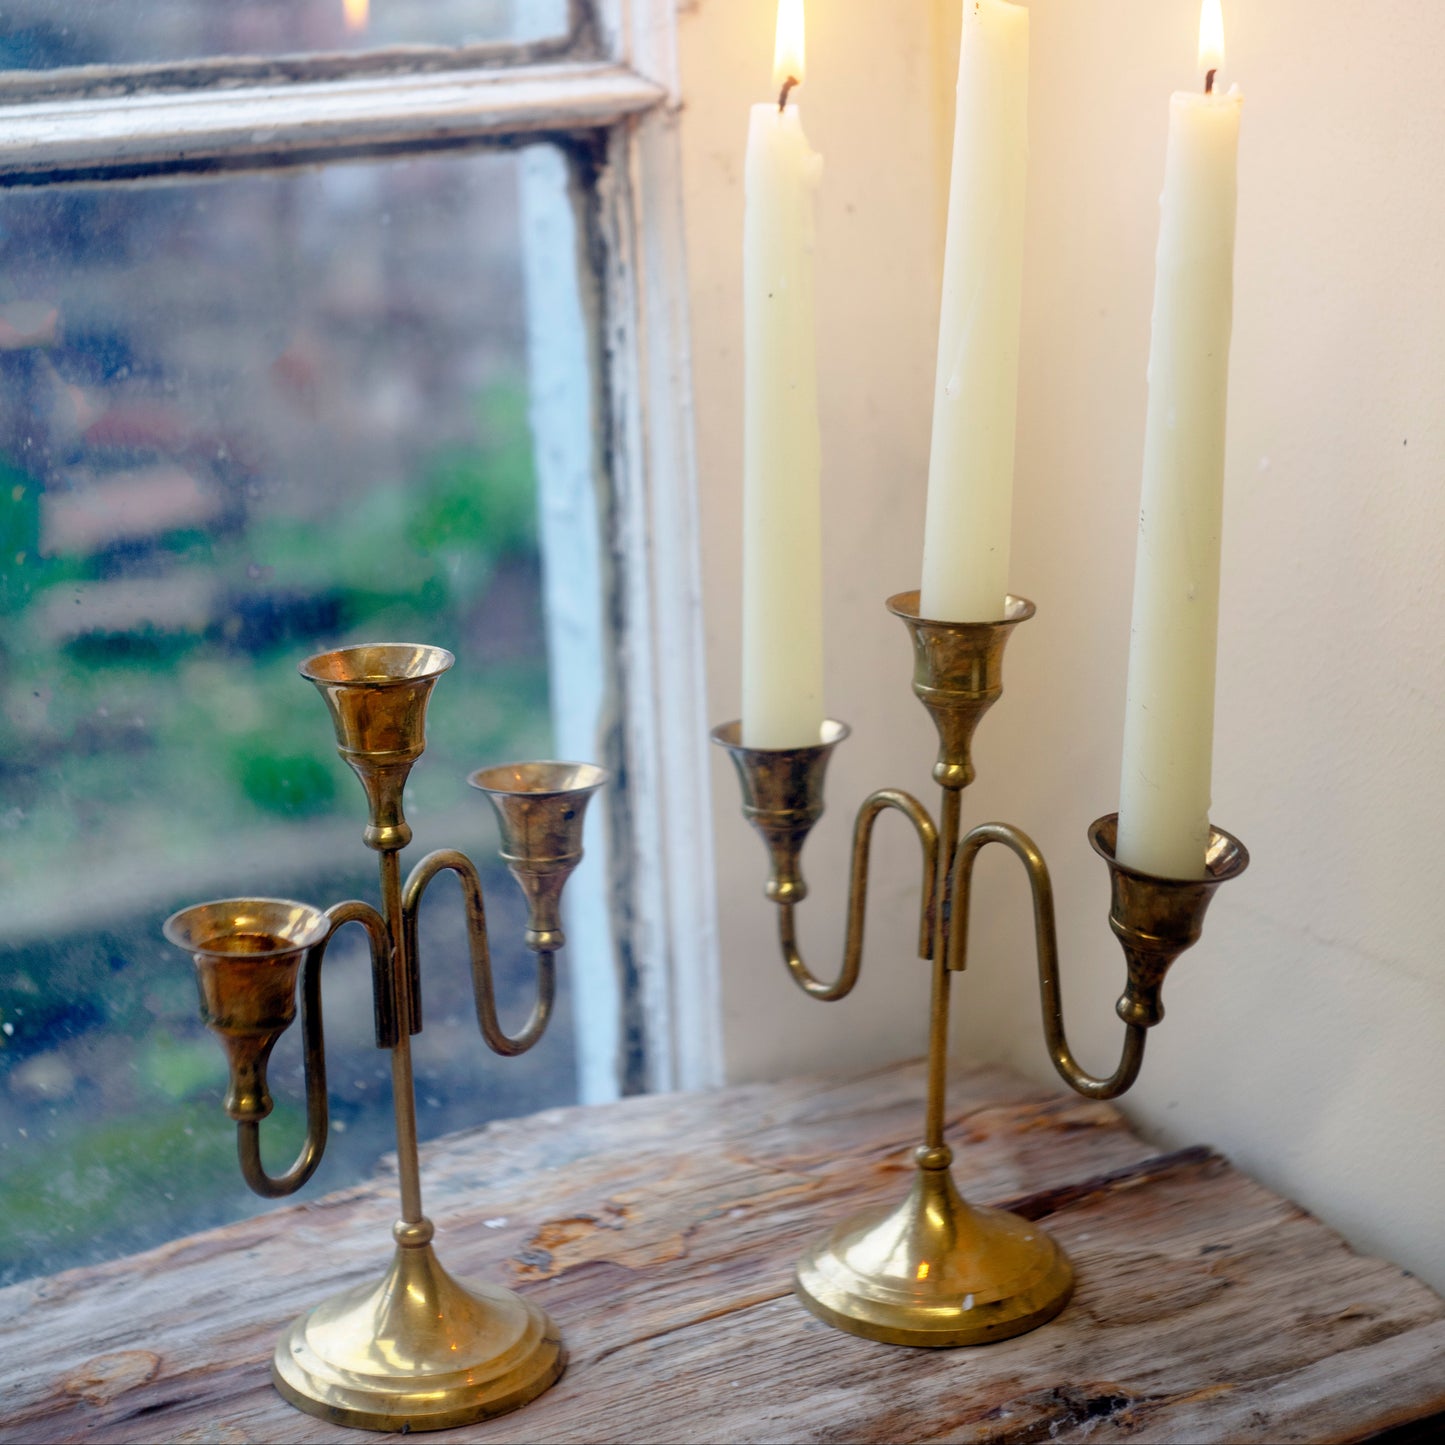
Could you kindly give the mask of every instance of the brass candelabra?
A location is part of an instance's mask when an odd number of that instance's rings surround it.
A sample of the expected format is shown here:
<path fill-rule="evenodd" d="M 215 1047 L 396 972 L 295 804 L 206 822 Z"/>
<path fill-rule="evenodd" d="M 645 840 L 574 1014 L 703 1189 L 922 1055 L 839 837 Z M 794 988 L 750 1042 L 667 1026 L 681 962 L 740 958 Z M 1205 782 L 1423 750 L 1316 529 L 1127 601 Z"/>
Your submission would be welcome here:
<path fill-rule="evenodd" d="M 584 808 L 606 775 L 591 764 L 528 762 L 483 769 L 467 780 L 490 798 L 501 825 L 501 855 L 526 895 L 530 917 L 524 943 L 537 955 L 537 998 L 529 1019 L 516 1035 L 507 1035 L 498 1019 L 480 877 L 464 853 L 445 849 L 425 856 L 402 884 L 399 855 L 413 836 L 402 807 L 406 779 L 425 747 L 425 714 L 431 691 L 454 657 L 439 647 L 381 643 L 319 654 L 300 667 L 328 703 L 340 754 L 362 781 L 370 809 L 363 841 L 379 855 L 381 908 L 355 900 L 322 910 L 286 899 L 248 898 L 202 903 L 174 914 L 163 927 L 167 938 L 193 956 L 204 1022 L 219 1037 L 230 1063 L 225 1108 L 237 1124 L 240 1168 L 251 1190 L 268 1198 L 289 1195 L 304 1185 L 320 1163 L 327 1141 L 328 1115 L 320 978 L 327 945 L 343 925 L 360 924 L 370 938 L 376 1045 L 391 1054 L 401 1204 L 393 1260 L 384 1278 L 331 1297 L 294 1321 L 276 1345 L 271 1374 L 278 1392 L 303 1411 L 338 1423 L 382 1430 L 441 1429 L 502 1413 L 527 1403 L 560 1378 L 566 1358 L 559 1331 L 544 1310 L 506 1289 L 487 1284 L 462 1286 L 445 1271 L 432 1249 L 433 1225 L 422 1212 L 410 1039 L 423 1028 L 416 919 L 427 886 L 444 871 L 457 875 L 463 890 L 477 1017 L 486 1044 L 500 1055 L 518 1055 L 536 1044 L 547 1026 L 554 1000 L 556 953 L 565 943 L 558 912 L 564 883 L 580 859 Z M 272 1111 L 266 1068 L 274 1044 L 295 1019 L 300 980 L 307 1124 L 304 1142 L 294 1164 L 278 1178 L 267 1173 L 260 1158 L 259 1125 Z"/>
<path fill-rule="evenodd" d="M 979 721 L 1001 694 L 1003 650 L 1014 627 L 1035 614 L 1032 602 L 1010 596 L 1003 620 L 983 623 L 940 622 L 920 617 L 916 591 L 892 597 L 887 605 L 911 633 L 914 652 L 913 689 L 935 722 L 941 745 L 932 775 L 942 789 L 939 823 L 913 795 L 892 788 L 874 792 L 862 804 L 855 822 L 843 967 L 833 983 L 812 974 L 798 950 L 795 911 L 807 894 L 799 863 L 804 840 L 823 812 L 824 775 L 832 751 L 849 733 L 845 724 L 828 721 L 816 746 L 771 750 L 746 747 L 736 721 L 716 728 L 712 737 L 730 753 L 741 783 L 744 815 L 767 843 L 771 866 L 765 894 L 776 904 L 782 954 L 791 977 L 807 994 L 822 1001 L 840 1000 L 855 986 L 861 965 L 872 828 L 882 811 L 895 808 L 913 823 L 923 858 L 918 955 L 932 964 L 925 1127 L 911 1190 L 902 1203 L 847 1219 L 809 1248 L 796 1268 L 795 1290 L 805 1306 L 832 1326 L 873 1340 L 912 1346 L 958 1346 L 999 1340 L 1037 1328 L 1062 1311 L 1073 1289 L 1073 1270 L 1062 1250 L 1039 1225 L 1003 1211 L 968 1204 L 955 1186 L 944 1126 L 950 985 L 966 964 L 972 871 L 980 851 L 995 842 L 1019 857 L 1031 884 L 1044 1031 L 1053 1065 L 1071 1088 L 1091 1098 L 1113 1098 L 1131 1087 L 1141 1067 L 1147 1031 L 1163 1018 L 1161 989 L 1170 964 L 1200 938 L 1204 914 L 1217 887 L 1245 870 L 1249 857 L 1241 842 L 1212 828 L 1204 877 L 1194 881 L 1155 877 L 1119 863 L 1114 854 L 1118 815 L 1103 816 L 1089 828 L 1090 842 L 1109 867 L 1112 889 L 1110 923 L 1123 948 L 1128 978 L 1116 1009 L 1126 1028 L 1119 1065 L 1109 1077 L 1093 1077 L 1080 1066 L 1068 1044 L 1063 1023 L 1052 889 L 1047 865 L 1032 839 L 1011 824 L 985 823 L 960 836 L 961 793 L 975 777 L 970 744 Z"/>

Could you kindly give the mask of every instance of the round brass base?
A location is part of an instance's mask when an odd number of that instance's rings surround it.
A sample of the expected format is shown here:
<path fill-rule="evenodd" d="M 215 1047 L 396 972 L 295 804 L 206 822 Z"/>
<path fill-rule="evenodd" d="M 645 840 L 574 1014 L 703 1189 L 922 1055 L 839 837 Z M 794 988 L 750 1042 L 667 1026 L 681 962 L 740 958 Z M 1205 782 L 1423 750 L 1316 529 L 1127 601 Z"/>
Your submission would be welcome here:
<path fill-rule="evenodd" d="M 910 1196 L 898 1207 L 868 1211 L 843 1223 L 809 1249 L 797 1267 L 794 1289 L 807 1309 L 835 1328 L 879 1342 L 922 1347 L 950 1347 L 989 1343 L 1031 1331 L 1057 1315 L 1069 1301 L 1074 1282 L 1071 1264 L 1049 1235 L 1036 1224 L 1005 1212 L 967 1205 L 958 1192 L 947 1168 L 919 1168 Z"/>
<path fill-rule="evenodd" d="M 447 1274 L 428 1245 L 399 1245 L 391 1269 L 379 1284 L 361 1286 L 327 1300 L 293 1322 L 277 1343 L 272 1365 L 273 1384 L 282 1396 L 302 1411 L 346 1426 L 388 1431 L 436 1430 L 469 1423 L 517 1409 L 547 1390 L 562 1375 L 567 1358 L 556 1326 L 541 1308 L 505 1289 L 486 1285 L 464 1288 Z"/>

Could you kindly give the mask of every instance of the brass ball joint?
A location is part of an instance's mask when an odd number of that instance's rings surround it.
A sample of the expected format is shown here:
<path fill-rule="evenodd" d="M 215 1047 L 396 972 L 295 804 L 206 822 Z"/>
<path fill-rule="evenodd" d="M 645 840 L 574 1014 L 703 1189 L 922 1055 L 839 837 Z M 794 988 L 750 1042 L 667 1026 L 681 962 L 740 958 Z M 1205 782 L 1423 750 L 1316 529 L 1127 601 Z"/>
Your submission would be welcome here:
<path fill-rule="evenodd" d="M 441 647 L 380 643 L 319 654 L 300 667 L 330 709 L 339 752 L 362 782 L 370 809 L 363 841 L 379 855 L 381 908 L 350 900 L 323 911 L 289 900 L 254 898 L 203 903 L 178 912 L 164 924 L 165 937 L 192 955 L 204 1021 L 222 1042 L 230 1065 L 225 1107 L 237 1124 L 240 1167 L 249 1187 L 266 1198 L 289 1195 L 307 1183 L 323 1156 L 329 1125 L 319 976 L 328 944 L 342 926 L 359 923 L 370 937 L 376 1044 L 391 1053 L 401 1204 L 392 1263 L 384 1278 L 331 1297 L 294 1321 L 277 1344 L 271 1368 L 275 1388 L 300 1410 L 340 1424 L 387 1431 L 438 1429 L 474 1422 L 522 1406 L 549 1388 L 565 1369 L 566 1353 L 557 1327 L 543 1309 L 503 1287 L 456 1282 L 432 1250 L 434 1227 L 422 1212 L 410 1039 L 423 1028 L 416 921 L 425 888 L 442 872 L 454 873 L 462 885 L 477 1017 L 485 1043 L 500 1055 L 519 1055 L 540 1040 L 552 1012 L 557 951 L 564 945 L 559 910 L 563 886 L 580 859 L 585 806 L 607 776 L 590 763 L 526 762 L 479 770 L 467 780 L 488 796 L 500 823 L 502 857 L 526 895 L 530 913 L 525 945 L 537 955 L 537 997 L 530 1018 L 515 1036 L 503 1031 L 497 1013 L 481 882 L 473 863 L 458 850 L 433 851 L 402 882 L 398 854 L 412 840 L 403 807 L 406 778 L 425 748 L 425 715 L 432 688 L 455 659 Z M 273 1045 L 296 1018 L 299 981 L 308 1126 L 300 1154 L 283 1176 L 267 1175 L 260 1158 L 259 1125 L 273 1110 L 265 1073 Z"/>
<path fill-rule="evenodd" d="M 881 812 L 894 808 L 912 822 L 922 851 L 918 955 L 932 965 L 925 1132 L 910 1193 L 901 1203 L 848 1218 L 811 1246 L 797 1266 L 794 1289 L 807 1309 L 838 1329 L 888 1344 L 944 1347 L 983 1344 L 1028 1332 L 1056 1316 L 1069 1301 L 1075 1279 L 1069 1260 L 1041 1226 L 1009 1213 L 967 1204 L 954 1183 L 944 1125 L 950 984 L 966 964 L 972 869 L 979 853 L 992 842 L 1004 845 L 1020 859 L 1031 883 L 1044 1033 L 1055 1069 L 1074 1090 L 1090 1098 L 1110 1099 L 1130 1088 L 1140 1071 L 1147 1031 L 1163 1018 L 1162 985 L 1173 960 L 1200 939 L 1205 912 L 1218 886 L 1245 871 L 1249 855 L 1237 838 L 1212 828 L 1202 880 L 1156 878 L 1116 860 L 1117 814 L 1098 819 L 1089 830 L 1090 842 L 1111 871 L 1111 925 L 1124 950 L 1127 980 L 1116 1009 L 1126 1028 L 1119 1065 L 1107 1078 L 1092 1077 L 1078 1064 L 1067 1042 L 1063 1023 L 1052 887 L 1047 865 L 1032 839 L 1011 824 L 985 823 L 960 836 L 961 793 L 975 777 L 970 745 L 979 721 L 1001 695 L 1003 650 L 1015 626 L 1035 615 L 1032 602 L 1010 596 L 1003 620 L 983 623 L 938 622 L 920 617 L 916 591 L 892 597 L 887 606 L 910 630 L 914 656 L 913 690 L 935 721 L 940 745 L 932 776 L 942 790 L 939 822 L 909 793 L 885 788 L 864 799 L 854 829 L 843 966 L 833 983 L 818 979 L 802 961 L 794 911 L 807 894 L 799 863 L 804 840 L 823 812 L 824 775 L 833 750 L 849 733 L 845 724 L 825 721 L 818 744 L 788 750 L 744 747 L 737 721 L 715 728 L 712 738 L 730 753 L 740 780 L 744 815 L 768 845 L 770 868 L 765 894 L 777 905 L 780 949 L 792 979 L 809 995 L 825 1002 L 843 998 L 857 982 L 861 963 L 872 829 Z"/>

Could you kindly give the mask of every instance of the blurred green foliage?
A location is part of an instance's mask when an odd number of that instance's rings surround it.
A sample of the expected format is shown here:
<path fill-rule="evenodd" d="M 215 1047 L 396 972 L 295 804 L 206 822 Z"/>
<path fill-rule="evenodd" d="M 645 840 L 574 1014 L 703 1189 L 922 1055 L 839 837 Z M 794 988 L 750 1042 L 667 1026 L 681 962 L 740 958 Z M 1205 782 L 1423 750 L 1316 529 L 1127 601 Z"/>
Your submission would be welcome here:
<path fill-rule="evenodd" d="M 156 1220 L 176 1219 L 182 1229 L 220 1222 L 226 1212 L 217 1200 L 235 1167 L 235 1138 L 214 1104 L 215 1071 L 207 1078 L 208 1095 L 137 1112 L 69 1119 L 48 1134 L 36 1157 L 6 1165 L 0 1214 L 0 1273 L 6 1265 L 17 1276 L 56 1268 L 69 1257 L 83 1256 L 93 1240 L 108 1237 L 119 1250 L 153 1243 Z"/>
<path fill-rule="evenodd" d="M 388 635 L 439 644 L 471 658 L 448 677 L 430 716 L 430 769 L 417 769 L 413 805 L 457 803 L 467 768 L 547 747 L 546 659 L 535 645 L 476 664 L 475 641 L 496 580 L 509 567 L 537 576 L 535 480 L 523 387 L 514 381 L 492 387 L 479 401 L 476 443 L 436 451 L 414 476 L 374 490 L 318 521 L 260 517 L 213 536 L 187 531 L 152 540 L 151 567 L 212 578 L 219 604 L 211 622 L 199 628 L 58 640 L 43 620 L 69 583 L 100 580 L 107 560 L 36 559 L 37 487 L 14 467 L 0 462 L 0 655 L 0 829 L 15 833 L 0 859 L 4 887 L 73 888 L 78 860 L 125 855 L 163 874 L 166 860 L 204 851 L 223 860 L 279 822 L 363 816 L 361 792 L 337 757 L 324 708 L 296 664 L 321 647 Z M 100 1236 L 122 1249 L 150 1241 L 135 1232 L 136 1200 L 165 1192 L 159 1228 L 179 1232 L 256 1205 L 238 1192 L 232 1132 L 215 1108 L 224 1069 L 213 1042 L 198 1032 L 185 964 L 159 937 L 153 896 L 113 928 L 0 949 L 0 1078 L 33 1128 L 0 1132 L 0 1282 L 86 1256 Z"/>

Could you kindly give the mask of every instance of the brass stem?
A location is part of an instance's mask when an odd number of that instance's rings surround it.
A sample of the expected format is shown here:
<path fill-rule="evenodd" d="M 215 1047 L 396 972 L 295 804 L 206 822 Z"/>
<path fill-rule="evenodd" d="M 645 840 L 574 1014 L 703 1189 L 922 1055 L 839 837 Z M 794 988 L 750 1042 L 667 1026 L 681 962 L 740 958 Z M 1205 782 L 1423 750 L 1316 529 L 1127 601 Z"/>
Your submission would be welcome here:
<path fill-rule="evenodd" d="M 944 1123 L 951 974 L 950 965 L 951 930 L 946 925 L 950 907 L 950 868 L 957 846 L 961 812 L 961 789 L 946 786 L 942 790 L 941 823 L 934 894 L 941 904 L 942 924 L 935 929 L 930 1010 L 925 1146 L 931 1151 L 944 1148 Z"/>
<path fill-rule="evenodd" d="M 396 1016 L 400 1023 L 391 1053 L 393 1097 L 396 1127 L 402 1221 L 411 1226 L 424 1221 L 421 1200 L 415 1094 L 408 1022 L 413 1016 L 410 960 L 405 945 L 399 858 L 395 849 L 386 849 L 379 852 L 379 863 L 382 910 L 392 948 L 391 980 Z"/>

